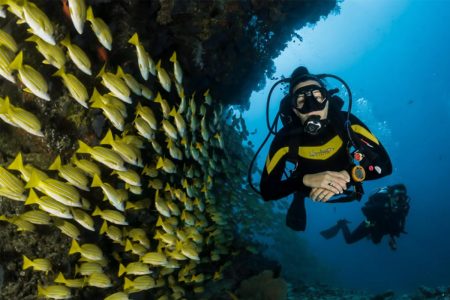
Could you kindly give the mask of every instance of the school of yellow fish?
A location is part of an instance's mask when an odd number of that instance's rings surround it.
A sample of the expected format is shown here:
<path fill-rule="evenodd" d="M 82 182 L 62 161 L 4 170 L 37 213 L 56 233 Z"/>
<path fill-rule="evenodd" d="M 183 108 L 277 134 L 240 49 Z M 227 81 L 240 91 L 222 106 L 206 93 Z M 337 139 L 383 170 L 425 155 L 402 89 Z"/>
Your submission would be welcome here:
<path fill-rule="evenodd" d="M 183 72 L 175 52 L 169 59 L 161 58 L 156 64 L 139 39 L 138 32 L 129 37 L 130 50 L 136 53 L 135 63 L 140 74 L 129 74 L 124 66 L 106 63 L 96 75 L 91 58 L 73 40 L 68 33 L 58 41 L 55 34 L 56 26 L 43 11 L 30 0 L 0 0 L 0 18 L 14 18 L 18 26 L 26 26 L 30 37 L 18 43 L 14 37 L 14 32 L 0 29 L 0 79 L 35 97 L 32 101 L 58 101 L 51 89 L 49 82 L 58 78 L 46 78 L 40 73 L 41 68 L 52 69 L 54 77 L 59 77 L 71 98 L 79 105 L 80 110 L 100 110 L 109 126 L 97 145 L 79 139 L 76 152 L 66 162 L 58 155 L 45 171 L 26 162 L 20 152 L 8 165 L 0 166 L 0 196 L 24 203 L 26 210 L 20 215 L 0 216 L 0 220 L 13 224 L 20 231 L 34 231 L 37 226 L 55 226 L 72 240 L 67 256 L 79 256 L 74 275 L 52 269 L 51 259 L 43 257 L 23 257 L 23 268 L 46 273 L 49 281 L 36 286 L 38 296 L 53 299 L 67 299 L 73 297 L 75 290 L 89 286 L 101 289 L 117 286 L 117 291 L 104 298 L 108 300 L 129 299 L 130 294 L 154 288 L 158 299 L 186 299 L 186 293 L 203 293 L 203 283 L 209 280 L 220 280 L 226 264 L 220 256 L 228 254 L 232 236 L 227 233 L 227 217 L 220 210 L 220 200 L 214 190 L 218 182 L 232 195 L 233 184 L 239 185 L 239 180 L 231 178 L 231 159 L 223 138 L 227 123 L 227 114 L 222 105 L 214 102 L 208 90 L 186 96 L 183 87 Z M 113 36 L 107 24 L 82 0 L 68 0 L 72 25 L 78 34 L 82 34 L 87 21 L 101 46 L 110 51 L 114 48 Z M 28 133 L 36 139 L 45 139 L 45 134 L 38 116 L 14 104 L 16 99 L 0 93 L 0 117 L 3 121 Z M 154 224 L 150 230 L 133 226 L 129 217 L 135 210 L 144 211 Z M 84 242 L 84 233 L 89 231 L 108 238 L 114 243 L 114 249 L 103 249 L 96 242 Z M 26 53 L 21 46 L 26 42 L 36 43 L 35 53 Z M 42 65 L 32 65 L 25 58 L 32 56 L 42 56 Z M 91 91 L 81 79 L 87 76 L 97 83 Z M 214 272 L 201 272 L 201 266 L 215 264 Z M 146 84 L 151 75 L 155 78 L 157 85 Z M 103 199 L 92 199 L 93 190 Z M 242 171 L 242 166 L 235 164 L 237 174 Z M 113 260 L 104 252 L 112 252 Z"/>

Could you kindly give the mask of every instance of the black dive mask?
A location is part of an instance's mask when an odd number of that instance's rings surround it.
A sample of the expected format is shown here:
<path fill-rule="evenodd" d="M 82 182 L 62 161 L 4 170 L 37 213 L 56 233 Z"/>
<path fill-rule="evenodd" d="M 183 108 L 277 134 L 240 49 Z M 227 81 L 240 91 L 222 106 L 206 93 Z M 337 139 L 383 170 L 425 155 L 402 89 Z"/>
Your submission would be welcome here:
<path fill-rule="evenodd" d="M 304 132 L 311 135 L 316 135 L 320 133 L 326 126 L 329 122 L 327 119 L 323 120 L 320 119 L 320 116 L 316 115 L 312 115 L 305 121 L 304 126 Z"/>
<path fill-rule="evenodd" d="M 327 91 L 323 87 L 316 85 L 309 85 L 298 89 L 293 93 L 292 98 L 292 102 L 293 108 L 297 110 L 300 114 L 306 114 L 315 111 L 320 111 L 324 109 L 326 105 L 327 101 Z"/>

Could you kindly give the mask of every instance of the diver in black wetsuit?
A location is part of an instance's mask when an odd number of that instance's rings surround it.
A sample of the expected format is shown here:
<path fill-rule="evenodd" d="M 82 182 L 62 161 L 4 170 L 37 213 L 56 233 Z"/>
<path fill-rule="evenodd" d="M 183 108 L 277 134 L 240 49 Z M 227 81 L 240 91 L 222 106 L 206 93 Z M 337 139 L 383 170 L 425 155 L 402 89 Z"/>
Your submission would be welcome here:
<path fill-rule="evenodd" d="M 358 118 L 351 114 L 348 119 L 351 123 L 351 128 L 345 128 L 345 120 L 346 112 L 340 110 L 342 105 L 338 106 L 338 98 L 328 91 L 320 78 L 309 73 L 305 67 L 299 67 L 292 73 L 289 84 L 289 93 L 281 102 L 280 109 L 285 118 L 290 120 L 276 135 L 271 145 L 261 179 L 260 184 L 261 195 L 265 201 L 280 199 L 294 193 L 294 198 L 288 211 L 286 220 L 287 226 L 295 230 L 302 231 L 306 229 L 306 215 L 304 201 L 305 197 L 309 197 L 313 200 L 327 202 L 333 195 L 341 195 L 347 191 L 350 186 L 361 187 L 361 181 L 375 179 L 388 175 L 392 172 L 392 166 L 388 155 L 380 142 Z M 284 176 L 287 161 L 295 164 L 295 169 L 288 175 Z M 350 142 L 359 145 L 358 149 L 351 151 L 349 146 Z"/>
<path fill-rule="evenodd" d="M 349 244 L 359 241 L 365 237 L 369 237 L 373 243 L 378 244 L 384 235 L 390 235 L 389 245 L 393 251 L 397 248 L 395 238 L 400 236 L 401 233 L 406 233 L 404 230 L 406 218 L 409 211 L 409 198 L 407 195 L 406 187 L 402 184 L 397 184 L 380 189 L 372 195 L 362 209 L 363 213 L 366 217 L 365 221 L 361 222 L 359 226 L 351 233 L 347 225 L 348 221 L 344 219 L 337 222 L 337 224 L 330 228 L 321 232 L 321 234 L 324 238 L 329 239 L 333 237 L 342 229 L 345 241 Z"/>

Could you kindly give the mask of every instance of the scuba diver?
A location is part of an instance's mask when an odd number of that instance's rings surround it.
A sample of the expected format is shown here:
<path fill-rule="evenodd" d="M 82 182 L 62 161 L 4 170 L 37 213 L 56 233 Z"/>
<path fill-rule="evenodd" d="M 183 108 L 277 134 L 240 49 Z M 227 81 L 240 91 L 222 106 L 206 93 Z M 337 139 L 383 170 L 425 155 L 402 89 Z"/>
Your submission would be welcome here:
<path fill-rule="evenodd" d="M 362 211 L 366 218 L 352 233 L 347 226 L 348 221 L 344 219 L 337 222 L 337 224 L 330 228 L 320 232 L 324 238 L 329 239 L 337 235 L 341 228 L 345 240 L 348 245 L 354 243 L 365 237 L 370 238 L 374 244 L 379 244 L 385 234 L 390 236 L 389 245 L 393 251 L 398 248 L 394 237 L 399 237 L 401 233 L 406 233 L 404 230 L 406 218 L 409 211 L 409 198 L 407 195 L 406 187 L 402 184 L 399 184 L 379 189 L 371 196 L 362 209 Z"/>
<path fill-rule="evenodd" d="M 280 111 L 271 127 L 267 113 L 267 122 L 270 133 L 255 155 L 249 169 L 249 181 L 252 188 L 258 192 L 251 182 L 251 169 L 258 153 L 271 134 L 275 133 L 260 181 L 260 194 L 265 201 L 276 200 L 294 194 L 293 200 L 288 210 L 286 221 L 287 226 L 296 231 L 305 231 L 306 224 L 305 198 L 309 197 L 314 201 L 333 203 L 360 200 L 363 193 L 362 184 L 363 180 L 373 180 L 391 174 L 392 168 L 390 158 L 381 143 L 370 131 L 367 126 L 351 113 L 351 91 L 346 83 L 337 76 L 329 74 L 312 75 L 306 67 L 301 66 L 294 70 L 290 78 L 280 80 L 274 85 L 269 93 L 267 107 L 269 106 L 270 96 L 276 84 L 285 81 L 289 86 L 289 91 L 280 104 Z M 343 100 L 335 95 L 339 89 L 327 90 L 323 78 L 330 77 L 340 80 L 346 88 L 350 99 L 348 112 L 341 111 Z M 284 127 L 275 132 L 279 116 Z M 288 162 L 294 164 L 295 168 L 288 173 Z"/>

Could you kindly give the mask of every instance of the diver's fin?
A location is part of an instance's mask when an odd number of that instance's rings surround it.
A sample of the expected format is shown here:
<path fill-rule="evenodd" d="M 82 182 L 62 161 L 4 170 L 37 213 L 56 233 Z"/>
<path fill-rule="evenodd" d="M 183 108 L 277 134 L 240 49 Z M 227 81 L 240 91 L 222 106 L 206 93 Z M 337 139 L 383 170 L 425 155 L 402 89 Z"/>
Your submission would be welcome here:
<path fill-rule="evenodd" d="M 338 233 L 341 227 L 340 224 L 336 224 L 328 229 L 321 231 L 320 234 L 326 239 L 330 239 L 336 236 Z"/>

